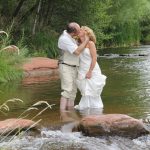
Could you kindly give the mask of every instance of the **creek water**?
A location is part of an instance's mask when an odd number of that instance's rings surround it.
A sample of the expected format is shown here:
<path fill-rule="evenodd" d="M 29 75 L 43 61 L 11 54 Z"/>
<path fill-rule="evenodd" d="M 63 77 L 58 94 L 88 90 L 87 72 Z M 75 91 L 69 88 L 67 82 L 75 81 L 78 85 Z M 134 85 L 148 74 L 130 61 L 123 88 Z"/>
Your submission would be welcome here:
<path fill-rule="evenodd" d="M 125 150 L 150 150 L 150 135 L 142 136 L 136 139 L 129 139 L 117 136 L 109 137 L 87 137 L 77 132 L 73 133 L 69 130 L 73 125 L 71 121 L 75 121 L 80 119 L 86 115 L 94 114 L 98 115 L 103 114 L 118 113 L 125 114 L 137 118 L 137 119 L 150 118 L 150 46 L 141 46 L 137 48 L 129 48 L 107 49 L 98 51 L 98 60 L 103 74 L 107 76 L 106 86 L 103 88 L 102 98 L 104 105 L 103 111 L 96 111 L 88 110 L 81 112 L 74 111 L 63 113 L 59 111 L 60 86 L 60 82 L 59 78 L 47 78 L 41 80 L 41 78 L 29 80 L 25 79 L 24 80 L 0 84 L 0 100 L 1 104 L 5 102 L 9 99 L 16 98 L 23 100 L 23 103 L 19 102 L 9 102 L 7 105 L 9 106 L 10 110 L 4 114 L 0 112 L 0 120 L 16 117 L 17 118 L 22 112 L 30 107 L 35 103 L 39 101 L 47 101 L 50 105 L 53 104 L 52 109 L 48 109 L 38 116 L 35 120 L 42 119 L 39 125 L 42 125 L 41 134 L 33 135 L 26 133 L 21 136 L 15 136 L 13 140 L 9 141 L 9 139 L 1 140 L 0 144 L 0 148 L 18 150 L 55 150 L 59 149 L 64 150 Z M 29 120 L 39 112 L 36 110 L 32 110 L 27 117 Z M 44 103 L 36 107 L 40 110 L 45 109 L 46 104 Z M 79 91 L 75 103 L 77 104 L 80 99 L 80 94 Z"/>

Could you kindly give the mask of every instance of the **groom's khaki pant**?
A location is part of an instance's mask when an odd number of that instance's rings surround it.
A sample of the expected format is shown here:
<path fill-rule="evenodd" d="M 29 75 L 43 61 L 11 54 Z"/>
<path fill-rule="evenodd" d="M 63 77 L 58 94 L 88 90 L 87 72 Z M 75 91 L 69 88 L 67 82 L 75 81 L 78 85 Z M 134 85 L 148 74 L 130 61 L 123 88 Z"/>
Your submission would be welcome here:
<path fill-rule="evenodd" d="M 66 66 L 68 65 L 63 64 L 59 64 L 59 71 L 61 82 L 61 88 L 62 90 L 61 95 L 66 98 L 70 100 L 73 100 L 74 101 L 76 97 L 77 89 L 76 83 L 77 75 L 77 71 L 78 67 Z"/>

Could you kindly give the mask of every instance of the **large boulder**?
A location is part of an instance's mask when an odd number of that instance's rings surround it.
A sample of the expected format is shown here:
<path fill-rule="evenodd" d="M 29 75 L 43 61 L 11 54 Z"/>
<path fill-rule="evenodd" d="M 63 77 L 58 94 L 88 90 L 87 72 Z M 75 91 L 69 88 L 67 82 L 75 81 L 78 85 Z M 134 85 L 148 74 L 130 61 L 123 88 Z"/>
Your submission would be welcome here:
<path fill-rule="evenodd" d="M 30 129 L 33 129 L 34 127 L 34 130 L 36 125 L 34 125 L 35 123 L 34 121 L 26 119 L 19 119 L 13 118 L 11 119 L 7 119 L 3 121 L 0 121 L 0 135 L 5 135 L 9 133 L 10 134 L 14 134 L 19 131 L 28 129 L 30 127 L 31 127 Z"/>
<path fill-rule="evenodd" d="M 39 57 L 32 57 L 34 58 L 30 58 L 27 62 L 23 64 L 24 76 L 27 77 L 36 77 L 47 76 L 58 75 L 58 60 L 50 59 L 51 58 Z"/>
<path fill-rule="evenodd" d="M 76 131 L 81 131 L 84 135 L 91 136 L 95 136 L 112 135 L 116 135 L 126 137 L 135 138 L 144 134 L 148 134 L 149 132 L 146 128 L 143 122 L 139 120 L 126 115 L 120 114 L 106 114 L 108 115 L 92 116 L 88 116 L 83 118 L 79 123 L 73 130 Z"/>

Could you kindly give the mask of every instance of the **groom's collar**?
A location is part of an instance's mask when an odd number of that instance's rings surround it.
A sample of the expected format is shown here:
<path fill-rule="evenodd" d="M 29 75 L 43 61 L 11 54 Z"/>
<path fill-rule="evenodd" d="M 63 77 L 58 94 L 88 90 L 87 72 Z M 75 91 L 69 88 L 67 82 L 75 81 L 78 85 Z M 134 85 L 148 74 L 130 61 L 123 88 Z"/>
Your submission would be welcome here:
<path fill-rule="evenodd" d="M 69 38 L 73 38 L 65 29 L 63 33 L 63 34 L 69 37 Z"/>

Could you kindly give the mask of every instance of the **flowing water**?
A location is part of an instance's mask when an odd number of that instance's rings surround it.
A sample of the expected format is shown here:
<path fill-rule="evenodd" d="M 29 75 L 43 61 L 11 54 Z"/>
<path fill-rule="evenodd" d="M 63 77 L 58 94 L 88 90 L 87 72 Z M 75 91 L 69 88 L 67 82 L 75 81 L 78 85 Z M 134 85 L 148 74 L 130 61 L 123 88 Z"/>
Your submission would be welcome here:
<path fill-rule="evenodd" d="M 13 140 L 9 141 L 10 137 L 0 142 L 0 148 L 6 149 L 19 150 L 55 150 L 59 149 L 64 150 L 116 150 L 150 150 L 150 135 L 144 136 L 138 138 L 133 140 L 125 138 L 114 136 L 116 137 L 86 137 L 81 134 L 77 132 L 71 133 L 70 129 L 73 125 L 71 121 L 80 120 L 83 116 L 91 114 L 101 114 L 120 113 L 129 115 L 138 119 L 145 118 L 150 118 L 150 46 L 141 46 L 137 48 L 128 48 L 110 49 L 100 50 L 98 60 L 103 74 L 107 75 L 107 80 L 106 85 L 103 90 L 102 97 L 104 105 L 104 110 L 95 112 L 88 110 L 85 112 L 78 112 L 74 111 L 65 113 L 59 112 L 60 84 L 60 80 L 57 78 L 50 78 L 52 79 L 45 78 L 45 80 L 37 79 L 27 79 L 22 81 L 18 81 L 9 83 L 5 83 L 0 85 L 0 100 L 1 104 L 9 99 L 14 98 L 18 98 L 24 101 L 22 102 L 13 103 L 9 102 L 8 105 L 10 110 L 4 114 L 2 112 L 0 115 L 0 120 L 13 117 L 17 118 L 22 112 L 31 106 L 35 103 L 39 101 L 46 101 L 50 104 L 54 104 L 51 109 L 48 109 L 34 120 L 43 119 L 40 123 L 42 125 L 41 134 L 35 135 L 31 135 L 27 133 L 19 136 L 15 136 Z M 37 114 L 37 110 L 32 110 L 27 118 L 30 119 Z M 47 106 L 43 103 L 42 105 L 36 107 L 40 110 Z M 78 93 L 76 103 L 78 103 L 80 98 L 80 93 Z"/>

